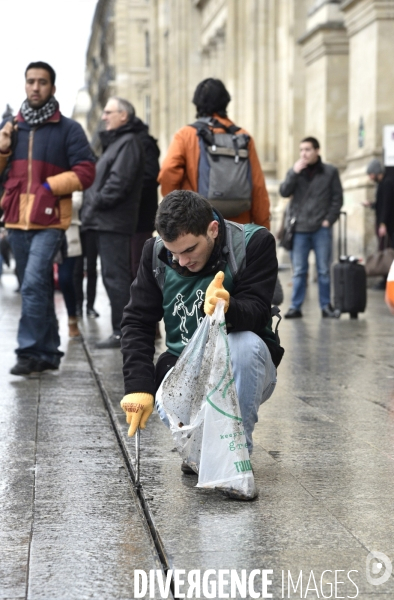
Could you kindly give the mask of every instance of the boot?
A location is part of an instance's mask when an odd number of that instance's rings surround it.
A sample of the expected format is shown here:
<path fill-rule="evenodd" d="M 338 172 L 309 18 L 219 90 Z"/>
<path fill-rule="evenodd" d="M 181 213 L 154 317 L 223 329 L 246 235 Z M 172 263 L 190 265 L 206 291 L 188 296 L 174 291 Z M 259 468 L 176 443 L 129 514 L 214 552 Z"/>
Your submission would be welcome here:
<path fill-rule="evenodd" d="M 69 337 L 73 338 L 78 337 L 81 335 L 80 331 L 78 327 L 78 321 L 77 317 L 69 317 L 68 321 L 69 331 Z"/>

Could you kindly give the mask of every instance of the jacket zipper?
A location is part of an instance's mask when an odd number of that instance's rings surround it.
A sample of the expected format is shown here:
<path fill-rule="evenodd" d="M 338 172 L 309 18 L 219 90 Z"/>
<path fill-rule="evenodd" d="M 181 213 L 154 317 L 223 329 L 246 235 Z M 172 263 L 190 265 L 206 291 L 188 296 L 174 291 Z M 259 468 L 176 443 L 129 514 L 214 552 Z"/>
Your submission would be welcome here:
<path fill-rule="evenodd" d="M 34 133 L 34 129 L 29 132 L 28 158 L 28 170 L 27 193 L 27 200 L 26 209 L 27 207 L 29 202 L 29 198 L 32 176 L 32 157 L 33 141 Z M 25 225 L 27 229 L 27 216 L 26 218 L 27 213 L 25 213 L 25 221 L 26 219 Z"/>

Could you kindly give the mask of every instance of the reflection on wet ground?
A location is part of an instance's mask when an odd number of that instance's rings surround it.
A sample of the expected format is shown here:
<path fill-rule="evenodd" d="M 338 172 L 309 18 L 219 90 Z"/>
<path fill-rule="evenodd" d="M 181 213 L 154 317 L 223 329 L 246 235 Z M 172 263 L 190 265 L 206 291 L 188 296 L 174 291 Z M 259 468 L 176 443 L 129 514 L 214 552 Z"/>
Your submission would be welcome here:
<path fill-rule="evenodd" d="M 237 503 L 209 491 L 195 488 L 196 478 L 180 474 L 180 459 L 173 450 L 171 437 L 155 412 L 141 436 L 141 482 L 172 569 L 199 569 L 273 570 L 271 591 L 274 598 L 283 598 L 289 571 L 295 583 L 302 569 L 305 589 L 312 570 L 321 596 L 321 573 L 327 598 L 335 570 L 342 572 L 337 597 L 355 596 L 356 588 L 347 576 L 350 571 L 358 590 L 357 598 L 394 597 L 393 578 L 378 587 L 368 583 L 365 570 L 369 551 L 381 551 L 394 561 L 394 523 L 392 512 L 394 485 L 394 321 L 383 304 L 383 292 L 369 291 L 367 313 L 355 321 L 345 316 L 338 320 L 321 319 L 316 297 L 316 285 L 310 284 L 302 320 L 282 321 L 280 332 L 286 355 L 278 371 L 278 386 L 272 398 L 261 408 L 252 460 L 260 499 L 251 503 Z M 113 429 L 80 341 L 67 341 L 66 318 L 61 296 L 55 294 L 65 355 L 60 372 L 20 379 L 7 374 L 13 362 L 20 301 L 12 274 L 5 274 L 0 287 L 1 362 L 0 415 L 0 501 L 2 516 L 0 523 L 0 598 L 44 598 L 49 600 L 81 598 L 133 598 L 133 569 L 160 569 L 158 557 L 144 522 Z M 118 350 L 95 350 L 94 342 L 110 334 L 109 303 L 101 287 L 97 303 L 100 319 L 83 321 L 84 332 L 96 368 L 112 404 L 119 431 L 133 457 L 135 444 L 129 440 L 119 401 L 122 396 L 121 356 Z M 288 273 L 282 274 L 287 309 L 290 292 Z M 307 597 L 318 598 L 311 585 Z"/>

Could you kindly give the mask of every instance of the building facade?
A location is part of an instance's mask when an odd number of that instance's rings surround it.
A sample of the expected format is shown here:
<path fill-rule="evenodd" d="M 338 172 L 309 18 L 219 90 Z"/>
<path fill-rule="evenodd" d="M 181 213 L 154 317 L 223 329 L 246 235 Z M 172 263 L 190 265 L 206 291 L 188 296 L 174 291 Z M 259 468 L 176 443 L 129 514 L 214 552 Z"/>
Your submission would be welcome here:
<path fill-rule="evenodd" d="M 123 97 L 131 101 L 140 117 L 150 124 L 150 109 L 151 15 L 151 0 L 98 0 L 93 20 L 86 60 L 86 89 L 91 99 L 91 105 L 87 115 L 87 128 L 95 150 L 99 150 L 98 132 L 103 109 L 109 97 L 115 95 Z"/>
<path fill-rule="evenodd" d="M 109 94 L 124 96 L 134 104 L 139 115 L 150 124 L 152 134 L 158 137 L 163 157 L 175 131 L 195 118 L 195 109 L 191 101 L 196 84 L 205 77 L 217 77 L 223 80 L 232 95 L 228 116 L 253 134 L 266 178 L 272 205 L 273 221 L 278 220 L 286 202 L 278 196 L 279 183 L 298 156 L 299 141 L 308 134 L 320 139 L 322 159 L 340 168 L 345 194 L 345 207 L 349 216 L 349 251 L 355 254 L 366 254 L 374 248 L 373 214 L 361 204 L 373 198 L 375 190 L 365 175 L 366 166 L 373 157 L 382 157 L 382 127 L 394 122 L 394 79 L 391 75 L 390 60 L 394 45 L 394 0 L 99 0 L 93 25 L 87 58 L 87 80 L 92 102 L 87 127 L 93 136 L 104 103 Z"/>

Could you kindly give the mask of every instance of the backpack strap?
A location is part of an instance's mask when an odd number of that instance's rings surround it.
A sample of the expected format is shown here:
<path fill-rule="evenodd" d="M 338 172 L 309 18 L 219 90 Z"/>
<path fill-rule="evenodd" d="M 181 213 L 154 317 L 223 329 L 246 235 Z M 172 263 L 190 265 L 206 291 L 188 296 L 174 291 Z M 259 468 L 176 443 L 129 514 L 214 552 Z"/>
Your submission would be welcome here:
<path fill-rule="evenodd" d="M 229 126 L 225 125 L 216 119 L 212 118 L 202 118 L 189 125 L 196 129 L 198 135 L 204 130 L 210 129 L 217 128 L 223 129 L 227 133 L 234 134 L 241 129 L 241 128 L 234 124 Z"/>
<path fill-rule="evenodd" d="M 164 288 L 165 279 L 166 275 L 166 269 L 163 262 L 159 259 L 159 255 L 164 245 L 161 237 L 157 236 L 153 247 L 152 260 L 152 266 L 153 274 L 159 287 L 162 292 Z"/>
<path fill-rule="evenodd" d="M 280 314 L 280 308 L 276 305 L 271 307 L 271 318 L 276 317 L 278 318 L 278 320 L 275 327 L 274 333 L 277 344 L 280 346 L 280 340 L 278 330 L 279 325 L 282 318 Z"/>
<path fill-rule="evenodd" d="M 236 282 L 246 263 L 246 246 L 245 233 L 243 225 L 225 220 L 226 234 L 226 244 L 223 249 L 223 253 L 225 254 L 230 271 L 234 282 Z"/>

